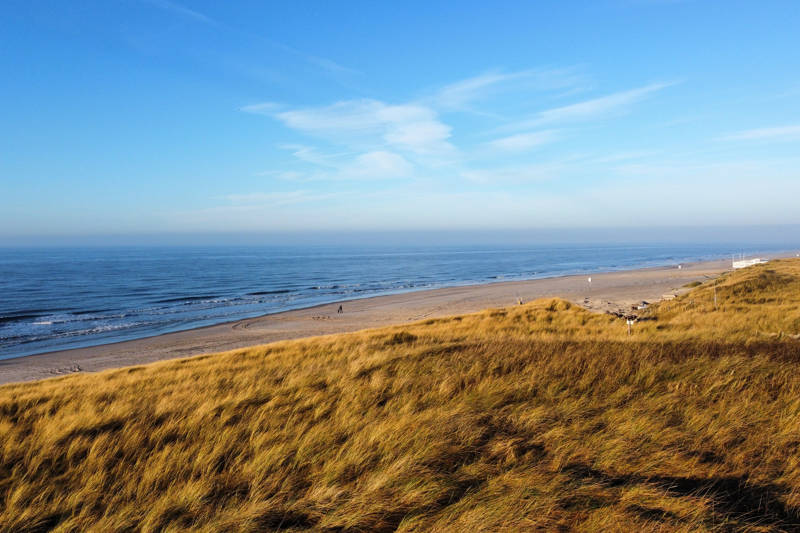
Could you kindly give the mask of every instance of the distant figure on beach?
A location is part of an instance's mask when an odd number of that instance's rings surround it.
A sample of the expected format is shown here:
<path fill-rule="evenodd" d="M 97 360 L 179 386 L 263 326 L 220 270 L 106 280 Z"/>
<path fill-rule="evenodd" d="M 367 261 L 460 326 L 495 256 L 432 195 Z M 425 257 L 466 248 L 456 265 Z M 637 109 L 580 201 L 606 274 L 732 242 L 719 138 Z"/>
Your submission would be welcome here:
<path fill-rule="evenodd" d="M 343 313 L 343 306 L 341 305 L 339 305 L 337 312 L 338 313 L 340 314 Z"/>

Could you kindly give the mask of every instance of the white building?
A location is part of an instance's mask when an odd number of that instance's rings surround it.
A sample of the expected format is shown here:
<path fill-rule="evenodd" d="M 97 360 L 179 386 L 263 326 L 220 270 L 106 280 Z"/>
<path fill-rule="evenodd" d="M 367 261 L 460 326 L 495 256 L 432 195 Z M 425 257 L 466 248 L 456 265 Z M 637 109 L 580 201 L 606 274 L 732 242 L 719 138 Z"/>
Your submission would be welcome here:
<path fill-rule="evenodd" d="M 754 258 L 750 259 L 744 259 L 737 261 L 733 259 L 732 266 L 733 269 L 737 269 L 744 268 L 758 264 L 767 263 L 768 260 L 760 258 Z"/>

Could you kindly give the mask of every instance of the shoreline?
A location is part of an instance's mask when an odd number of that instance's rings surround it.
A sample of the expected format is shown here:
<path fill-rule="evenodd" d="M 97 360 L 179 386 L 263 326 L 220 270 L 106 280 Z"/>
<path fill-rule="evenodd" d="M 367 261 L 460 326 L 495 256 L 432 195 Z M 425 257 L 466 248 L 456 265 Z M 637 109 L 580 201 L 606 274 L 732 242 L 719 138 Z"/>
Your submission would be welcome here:
<path fill-rule="evenodd" d="M 169 330 L 128 339 L 116 340 L 85 346 L 57 349 L 15 356 L 0 358 L 0 367 L 4 361 L 66 353 L 140 341 L 192 331 L 200 331 L 215 327 L 229 325 L 284 314 L 329 307 L 356 301 L 423 293 L 435 291 L 461 289 L 516 283 L 523 283 L 564 278 L 594 276 L 616 273 L 665 269 L 672 268 L 672 265 L 662 266 L 646 266 L 613 270 L 602 270 L 594 272 L 585 272 L 549 275 L 525 279 L 501 279 L 477 281 L 460 284 L 392 291 L 365 296 L 350 297 L 277 311 L 273 311 L 221 322 L 190 327 L 183 329 Z M 717 259 L 681 263 L 684 266 L 722 261 Z M 3 380 L 0 376 L 0 385 Z"/>
<path fill-rule="evenodd" d="M 35 380 L 81 372 L 92 372 L 164 360 L 225 351 L 283 340 L 350 332 L 376 327 L 406 324 L 430 318 L 474 312 L 493 307 L 505 307 L 539 298 L 562 297 L 595 312 L 616 311 L 642 301 L 658 301 L 662 294 L 686 291 L 683 285 L 730 270 L 730 259 L 683 263 L 681 270 L 675 266 L 643 268 L 510 281 L 501 281 L 380 295 L 339 301 L 136 339 L 24 356 L 0 360 L 0 384 Z M 777 258 L 790 254 L 773 254 L 764 257 Z M 345 306 L 342 314 L 336 312 L 339 305 Z"/>

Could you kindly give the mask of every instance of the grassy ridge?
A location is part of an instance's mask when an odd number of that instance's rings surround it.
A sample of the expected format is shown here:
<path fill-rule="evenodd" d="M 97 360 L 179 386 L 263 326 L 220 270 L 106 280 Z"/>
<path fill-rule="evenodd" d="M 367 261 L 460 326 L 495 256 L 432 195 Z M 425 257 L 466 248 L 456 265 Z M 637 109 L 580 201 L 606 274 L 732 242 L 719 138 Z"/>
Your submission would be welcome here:
<path fill-rule="evenodd" d="M 687 531 L 792 530 L 800 528 L 800 346 L 800 264 L 787 259 L 737 272 L 697 287 L 683 297 L 651 308 L 629 338 L 624 320 L 591 313 L 560 300 L 538 301 L 522 306 L 357 333 L 278 343 L 239 351 L 0 388 L 0 531 L 181 531 L 187 529 L 215 531 L 314 530 L 347 531 L 485 531 L 547 529 Z"/>

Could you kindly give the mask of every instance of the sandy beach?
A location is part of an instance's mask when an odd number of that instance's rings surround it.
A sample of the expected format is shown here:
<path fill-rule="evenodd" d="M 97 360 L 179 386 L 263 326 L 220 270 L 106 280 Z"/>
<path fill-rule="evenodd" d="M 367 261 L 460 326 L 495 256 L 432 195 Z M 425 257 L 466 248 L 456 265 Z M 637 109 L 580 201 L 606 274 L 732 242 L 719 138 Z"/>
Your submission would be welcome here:
<path fill-rule="evenodd" d="M 658 301 L 664 294 L 680 292 L 687 283 L 716 275 L 730 268 L 730 260 L 684 264 L 680 269 L 674 266 L 592 274 L 590 284 L 587 275 L 580 275 L 445 288 L 373 297 L 342 302 L 343 313 L 337 313 L 339 302 L 140 339 L 91 347 L 52 352 L 0 361 L 0 383 L 35 380 L 78 372 L 92 372 L 174 358 L 224 351 L 282 340 L 354 331 L 374 327 L 408 323 L 434 317 L 475 312 L 488 308 L 509 306 L 543 297 L 562 297 L 597 312 L 614 311 L 627 308 L 640 301 Z"/>

